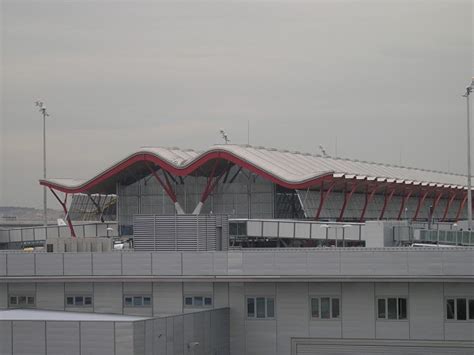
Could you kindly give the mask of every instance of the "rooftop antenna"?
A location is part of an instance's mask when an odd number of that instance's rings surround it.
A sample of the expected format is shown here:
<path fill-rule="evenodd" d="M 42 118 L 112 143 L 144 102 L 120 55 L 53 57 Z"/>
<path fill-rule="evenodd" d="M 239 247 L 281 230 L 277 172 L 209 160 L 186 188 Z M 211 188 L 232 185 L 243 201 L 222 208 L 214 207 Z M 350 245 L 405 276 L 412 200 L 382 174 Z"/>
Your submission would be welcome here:
<path fill-rule="evenodd" d="M 324 157 L 328 157 L 328 155 L 325 149 L 322 145 L 319 145 L 319 150 L 320 148 L 321 153 L 323 156 Z"/>
<path fill-rule="evenodd" d="M 227 133 L 222 129 L 220 129 L 220 131 L 221 135 L 225 142 L 225 144 L 228 144 L 230 142 L 230 138 L 229 140 Z"/>

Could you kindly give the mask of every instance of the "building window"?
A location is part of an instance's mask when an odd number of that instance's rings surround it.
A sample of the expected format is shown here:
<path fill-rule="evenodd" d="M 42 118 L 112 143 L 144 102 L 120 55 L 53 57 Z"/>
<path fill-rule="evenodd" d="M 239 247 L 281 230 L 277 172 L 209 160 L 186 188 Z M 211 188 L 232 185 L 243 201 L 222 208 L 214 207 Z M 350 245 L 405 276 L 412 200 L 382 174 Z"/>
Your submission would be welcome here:
<path fill-rule="evenodd" d="M 459 321 L 474 320 L 474 298 L 470 299 L 466 298 L 447 298 L 446 301 L 446 320 L 455 320 Z"/>
<path fill-rule="evenodd" d="M 310 301 L 311 309 L 311 319 L 336 319 L 340 318 L 340 297 L 311 297 L 311 303 Z"/>
<path fill-rule="evenodd" d="M 151 305 L 151 301 L 152 297 L 150 296 L 146 296 L 126 295 L 128 296 L 124 296 L 124 307 L 150 307 Z"/>
<path fill-rule="evenodd" d="M 92 305 L 92 296 L 86 296 L 80 295 L 82 296 L 74 295 L 70 295 L 66 296 L 66 307 L 91 307 Z"/>
<path fill-rule="evenodd" d="M 275 302 L 273 297 L 247 297 L 247 317 L 253 319 L 270 319 L 275 318 Z"/>
<path fill-rule="evenodd" d="M 11 308 L 31 308 L 35 307 L 35 297 L 31 295 L 15 295 L 9 297 L 9 304 Z"/>
<path fill-rule="evenodd" d="M 212 307 L 213 304 L 212 297 L 208 296 L 185 296 L 184 299 L 184 307 L 195 308 Z"/>
<path fill-rule="evenodd" d="M 401 297 L 389 297 L 385 298 L 377 298 L 377 319 L 400 320 L 407 320 L 407 298 Z"/>

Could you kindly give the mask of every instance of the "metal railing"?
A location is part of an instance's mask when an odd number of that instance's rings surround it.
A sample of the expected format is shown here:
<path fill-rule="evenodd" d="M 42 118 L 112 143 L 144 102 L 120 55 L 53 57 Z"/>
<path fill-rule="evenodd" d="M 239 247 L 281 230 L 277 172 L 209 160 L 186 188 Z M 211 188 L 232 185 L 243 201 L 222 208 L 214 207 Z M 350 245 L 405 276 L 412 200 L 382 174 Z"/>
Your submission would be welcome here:
<path fill-rule="evenodd" d="M 57 238 L 70 238 L 70 231 L 68 226 L 58 226 L 27 227 L 4 229 L 0 229 L 0 243 L 14 243 L 37 242 L 44 241 L 48 238 L 54 237 Z M 117 236 L 117 223 L 113 222 L 107 222 L 105 223 L 83 223 L 74 225 L 74 229 L 77 237 L 112 237 Z"/>

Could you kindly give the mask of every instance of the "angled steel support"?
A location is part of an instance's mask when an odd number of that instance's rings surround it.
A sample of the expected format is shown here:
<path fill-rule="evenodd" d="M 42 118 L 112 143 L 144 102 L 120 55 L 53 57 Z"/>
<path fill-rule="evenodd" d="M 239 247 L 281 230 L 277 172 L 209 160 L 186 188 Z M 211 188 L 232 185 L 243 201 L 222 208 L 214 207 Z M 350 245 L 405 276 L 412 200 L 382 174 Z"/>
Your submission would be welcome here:
<path fill-rule="evenodd" d="M 100 194 L 99 196 L 99 203 L 95 201 L 89 193 L 88 195 L 87 195 L 93 204 L 97 209 L 98 213 L 99 213 L 101 222 L 103 223 L 105 221 L 103 215 L 103 211 L 99 204 L 100 202 Z"/>
<path fill-rule="evenodd" d="M 422 195 L 421 192 L 422 192 L 420 189 L 420 194 L 418 202 L 417 208 L 413 217 L 412 220 L 416 220 L 419 214 L 420 210 L 423 205 L 426 198 L 430 191 L 428 188 Z"/>
<path fill-rule="evenodd" d="M 176 194 L 172 188 L 172 187 L 166 174 L 166 171 L 164 174 L 166 182 L 166 185 L 163 181 L 152 167 L 147 163 L 148 164 L 146 164 L 151 173 L 156 179 L 165 191 L 174 204 L 177 214 L 185 214 L 184 210 L 182 208 L 177 200 Z"/>
<path fill-rule="evenodd" d="M 342 206 L 338 220 L 338 221 L 342 221 L 344 217 L 344 215 L 346 208 L 350 201 L 355 191 L 359 185 L 359 183 L 354 182 L 350 191 L 344 191 L 344 199 L 343 206 Z"/>
<path fill-rule="evenodd" d="M 324 191 L 324 179 L 321 184 L 320 193 L 320 202 L 315 218 L 317 221 L 320 217 L 320 216 L 323 206 L 325 202 L 329 196 L 331 192 L 335 186 L 336 182 L 334 181 L 331 183 L 326 191 Z"/>
<path fill-rule="evenodd" d="M 216 176 L 215 175 L 218 166 L 220 162 L 216 160 L 210 175 L 207 180 L 206 186 L 201 196 L 201 198 L 197 205 L 192 214 L 199 215 L 205 202 L 209 196 L 213 191 L 218 184 L 221 178 L 225 175 L 227 176 L 230 169 L 230 165 L 228 165 L 226 169 Z"/>
<path fill-rule="evenodd" d="M 451 208 L 452 204 L 453 203 L 456 196 L 456 193 L 452 193 L 450 198 L 447 203 L 444 211 L 443 216 L 441 220 L 443 222 L 445 222 L 446 218 L 450 208 Z"/>
<path fill-rule="evenodd" d="M 388 187 L 385 193 L 384 203 L 379 217 L 379 220 L 382 220 L 386 211 L 386 209 L 388 205 L 391 201 L 395 192 L 395 188 L 393 188 L 389 194 L 387 194 L 388 190 Z"/>
<path fill-rule="evenodd" d="M 369 195 L 369 184 L 367 184 L 367 191 L 366 191 L 364 207 L 363 206 L 362 212 L 360 216 L 359 221 L 362 222 L 364 221 L 366 211 L 369 204 L 373 199 L 377 190 L 378 190 L 378 188 L 377 184 Z"/>
<path fill-rule="evenodd" d="M 430 218 L 433 218 L 433 216 L 443 194 L 443 193 L 441 190 L 436 196 L 430 212 Z"/>
<path fill-rule="evenodd" d="M 413 190 L 411 189 L 409 189 L 407 194 L 403 196 L 400 207 L 397 218 L 397 220 L 401 220 L 401 217 L 406 204 L 411 196 L 413 192 Z"/>
<path fill-rule="evenodd" d="M 52 193 L 58 201 L 62 207 L 65 214 L 65 217 L 70 230 L 71 236 L 71 237 L 76 238 L 76 236 L 73 225 L 72 224 L 67 207 L 67 201 L 68 195 L 69 194 L 65 193 L 65 197 L 63 202 L 60 198 L 52 188 L 49 188 Z"/>
<path fill-rule="evenodd" d="M 457 213 L 456 216 L 455 220 L 456 222 L 459 221 L 459 218 L 462 211 L 467 200 L 467 191 L 465 195 L 465 196 L 461 202 Z"/>

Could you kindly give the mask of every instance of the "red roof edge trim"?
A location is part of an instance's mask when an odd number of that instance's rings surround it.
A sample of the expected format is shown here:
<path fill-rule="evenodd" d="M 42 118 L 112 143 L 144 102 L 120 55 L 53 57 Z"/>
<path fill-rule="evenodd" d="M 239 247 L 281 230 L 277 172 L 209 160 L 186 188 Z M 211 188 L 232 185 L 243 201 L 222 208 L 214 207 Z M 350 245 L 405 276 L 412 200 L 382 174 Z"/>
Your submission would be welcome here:
<path fill-rule="evenodd" d="M 75 187 L 70 187 L 54 183 L 47 180 L 40 180 L 40 184 L 66 193 L 83 193 L 88 191 L 99 184 L 125 170 L 132 165 L 139 162 L 151 162 L 170 173 L 177 176 L 187 176 L 211 160 L 216 159 L 221 159 L 229 161 L 262 177 L 274 183 L 289 189 L 303 189 L 320 184 L 323 181 L 333 179 L 333 173 L 329 172 L 303 182 L 293 183 L 286 181 L 280 179 L 258 167 L 230 153 L 222 151 L 211 151 L 183 168 L 176 167 L 164 160 L 153 154 L 140 152 L 125 159 L 99 175 L 79 186 Z"/>

